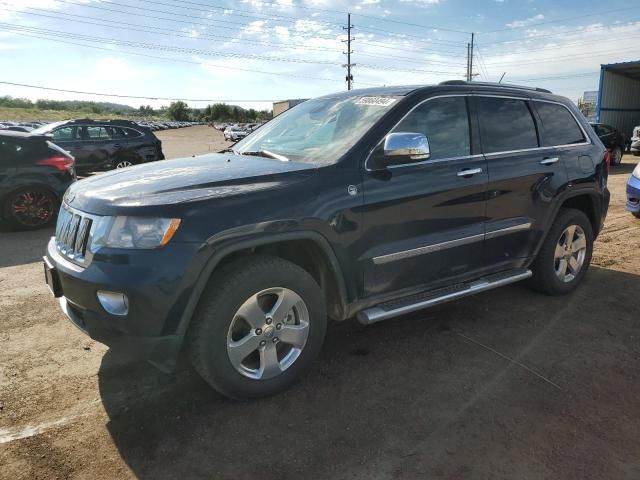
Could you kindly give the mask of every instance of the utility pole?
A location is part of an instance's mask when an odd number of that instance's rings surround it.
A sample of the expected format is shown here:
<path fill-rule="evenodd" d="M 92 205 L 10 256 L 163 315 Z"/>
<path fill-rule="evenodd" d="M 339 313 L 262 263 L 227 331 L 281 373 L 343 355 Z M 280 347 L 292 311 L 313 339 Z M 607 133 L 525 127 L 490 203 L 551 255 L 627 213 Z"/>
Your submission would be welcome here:
<path fill-rule="evenodd" d="M 347 31 L 347 39 L 341 41 L 347 43 L 347 51 L 342 53 L 347 55 L 347 63 L 342 66 L 347 68 L 347 74 L 345 78 L 347 82 L 348 91 L 352 89 L 353 76 L 351 72 L 351 68 L 357 64 L 351 64 L 351 55 L 353 52 L 351 48 L 351 41 L 354 40 L 351 36 L 351 29 L 354 27 L 351 23 L 350 13 L 347 14 L 348 23 L 347 21 L 347 26 L 342 29 Z"/>
<path fill-rule="evenodd" d="M 466 81 L 470 81 L 470 43 L 467 43 L 467 56 L 466 75 Z"/>
<path fill-rule="evenodd" d="M 472 31 L 471 36 L 470 52 L 469 59 L 469 81 L 472 81 L 474 76 L 473 73 L 473 66 L 474 46 L 474 34 Z"/>

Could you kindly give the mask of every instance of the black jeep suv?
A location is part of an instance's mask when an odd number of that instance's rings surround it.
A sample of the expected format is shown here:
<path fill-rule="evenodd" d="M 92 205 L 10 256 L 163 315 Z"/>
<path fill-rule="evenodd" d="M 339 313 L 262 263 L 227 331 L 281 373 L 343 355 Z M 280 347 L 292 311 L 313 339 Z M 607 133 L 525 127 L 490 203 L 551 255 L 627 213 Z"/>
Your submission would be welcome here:
<path fill-rule="evenodd" d="M 167 161 L 109 173 L 75 183 L 66 194 L 57 227 L 44 259 L 47 281 L 69 319 L 91 337 L 110 346 L 136 351 L 163 369 L 171 368 L 179 352 L 185 352 L 204 379 L 225 395 L 236 398 L 262 397 L 285 388 L 307 368 L 321 349 L 328 318 L 340 321 L 354 316 L 368 324 L 527 278 L 534 289 L 554 295 L 573 291 L 587 273 L 594 240 L 602 227 L 609 201 L 604 147 L 572 102 L 541 89 L 452 81 L 435 86 L 383 88 L 344 92 L 307 101 L 268 122 L 225 153 Z"/>
<path fill-rule="evenodd" d="M 164 159 L 160 141 L 149 129 L 131 121 L 123 120 L 96 120 L 85 119 L 59 122 L 46 125 L 31 133 L 52 136 L 53 142 L 72 154 L 76 161 L 76 171 L 81 174 L 117 168 L 122 168 L 142 163 Z"/>

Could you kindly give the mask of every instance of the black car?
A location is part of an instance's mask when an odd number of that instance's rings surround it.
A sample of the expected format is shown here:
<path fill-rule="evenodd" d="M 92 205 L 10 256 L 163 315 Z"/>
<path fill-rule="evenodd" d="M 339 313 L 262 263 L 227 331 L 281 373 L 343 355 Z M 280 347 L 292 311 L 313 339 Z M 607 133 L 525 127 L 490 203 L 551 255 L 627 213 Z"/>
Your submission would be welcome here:
<path fill-rule="evenodd" d="M 604 145 L 610 153 L 610 157 L 611 165 L 618 165 L 622 162 L 622 157 L 627 145 L 624 135 L 620 133 L 617 129 L 609 125 L 598 123 L 591 123 L 591 125 Z"/>
<path fill-rule="evenodd" d="M 451 80 L 437 86 L 391 87 L 343 92 L 307 101 L 278 116 L 224 153 L 143 165 L 82 180 L 69 189 L 44 260 L 50 287 L 69 319 L 91 337 L 116 349 L 132 350 L 164 369 L 172 368 L 180 352 L 186 353 L 205 381 L 224 394 L 238 399 L 265 396 L 283 389 L 308 368 L 322 346 L 328 318 L 341 321 L 355 316 L 366 325 L 527 278 L 533 289 L 557 296 L 575 289 L 587 273 L 594 241 L 603 225 L 609 202 L 605 148 L 571 101 L 541 89 Z"/>
<path fill-rule="evenodd" d="M 62 196 L 71 183 L 75 181 L 74 160 L 69 154 L 51 142 L 47 137 L 10 131 L 0 131 L 0 220 L 14 229 L 31 229 L 38 228 L 51 224 L 57 215 Z"/>
<path fill-rule="evenodd" d="M 147 128 L 130 121 L 122 120 L 112 120 L 102 121 L 86 119 L 60 122 L 47 125 L 33 131 L 33 133 L 51 135 L 55 143 L 72 154 L 76 160 L 76 169 L 78 173 L 85 174 L 91 172 L 127 167 L 132 165 L 164 159 L 160 140 Z"/>

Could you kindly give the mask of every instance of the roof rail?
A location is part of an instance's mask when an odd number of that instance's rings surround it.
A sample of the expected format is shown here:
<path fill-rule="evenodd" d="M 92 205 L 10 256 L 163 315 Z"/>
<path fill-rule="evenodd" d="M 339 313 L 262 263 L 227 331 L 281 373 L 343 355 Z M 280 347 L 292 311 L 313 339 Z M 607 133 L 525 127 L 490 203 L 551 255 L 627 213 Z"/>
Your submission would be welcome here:
<path fill-rule="evenodd" d="M 441 85 L 469 85 L 486 86 L 497 87 L 512 88 L 528 90 L 536 91 L 546 93 L 552 93 L 550 90 L 542 88 L 537 87 L 533 87 L 511 84 L 500 83 L 494 82 L 479 82 L 475 81 L 471 82 L 462 80 L 449 80 L 438 83 Z"/>

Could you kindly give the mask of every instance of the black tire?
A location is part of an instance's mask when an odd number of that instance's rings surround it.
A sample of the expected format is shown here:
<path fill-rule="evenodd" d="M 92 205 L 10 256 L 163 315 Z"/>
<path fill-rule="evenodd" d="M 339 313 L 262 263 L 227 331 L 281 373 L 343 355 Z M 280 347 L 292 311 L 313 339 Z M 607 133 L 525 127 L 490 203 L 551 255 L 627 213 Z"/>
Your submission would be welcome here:
<path fill-rule="evenodd" d="M 125 157 L 119 157 L 121 158 L 116 158 L 113 162 L 113 169 L 119 169 L 124 168 L 135 165 L 139 162 L 131 158 Z"/>
<path fill-rule="evenodd" d="M 591 259 L 593 248 L 593 231 L 591 223 L 585 213 L 576 209 L 562 209 L 556 218 L 536 258 L 530 267 L 533 273 L 528 283 L 532 289 L 550 295 L 562 295 L 571 292 L 580 284 L 588 269 Z M 577 225 L 582 229 L 586 243 L 586 250 L 581 267 L 572 280 L 563 282 L 556 273 L 556 263 L 555 254 L 556 248 L 566 229 L 572 225 Z"/>
<path fill-rule="evenodd" d="M 53 224 L 56 218 L 59 207 L 59 202 L 56 196 L 51 192 L 44 188 L 35 186 L 33 187 L 23 187 L 8 194 L 5 198 L 2 206 L 3 216 L 7 223 L 9 228 L 13 230 L 33 230 L 49 226 Z"/>
<path fill-rule="evenodd" d="M 621 147 L 617 146 L 613 149 L 611 156 L 611 161 L 612 165 L 617 166 L 621 164 L 622 160 L 623 153 L 623 149 Z M 616 158 L 618 158 L 617 162 Z"/>
<path fill-rule="evenodd" d="M 284 390 L 305 372 L 320 352 L 325 335 L 327 321 L 326 308 L 322 291 L 311 275 L 297 265 L 276 257 L 254 255 L 230 263 L 214 274 L 205 289 L 189 329 L 187 341 L 188 354 L 195 369 L 207 383 L 226 397 L 241 400 L 265 397 Z M 227 350 L 233 320 L 241 306 L 257 293 L 272 288 L 283 288 L 295 292 L 304 302 L 308 315 L 308 335 L 299 355 L 288 368 L 271 378 L 263 379 L 248 378 L 233 365 Z M 258 349 L 251 354 L 261 354 Z M 254 331 L 250 329 L 249 335 L 253 335 Z M 282 347 L 289 347 L 283 342 Z"/>

